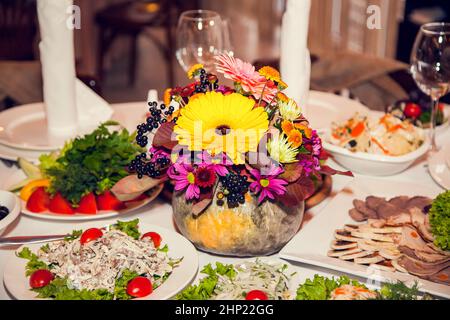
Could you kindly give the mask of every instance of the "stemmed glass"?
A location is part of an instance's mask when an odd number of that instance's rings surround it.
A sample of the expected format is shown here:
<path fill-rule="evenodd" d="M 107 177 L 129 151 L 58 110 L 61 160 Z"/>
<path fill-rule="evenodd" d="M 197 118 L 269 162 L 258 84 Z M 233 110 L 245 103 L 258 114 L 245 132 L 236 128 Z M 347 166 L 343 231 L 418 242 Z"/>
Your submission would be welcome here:
<path fill-rule="evenodd" d="M 421 90 L 427 95 L 431 97 L 432 103 L 430 129 L 431 152 L 435 152 L 438 150 L 435 139 L 436 116 L 439 103 L 439 99 L 448 93 L 450 89 L 450 23 L 429 23 L 421 26 L 420 30 L 416 38 L 411 57 L 411 70 L 413 78 Z"/>
<path fill-rule="evenodd" d="M 182 13 L 178 21 L 177 34 L 177 44 L 176 57 L 182 68 L 186 71 L 193 65 L 197 63 L 203 64 L 207 70 L 213 70 L 215 61 L 214 56 L 224 50 L 224 26 L 221 18 L 219 14 L 213 11 L 205 10 L 192 10 Z"/>

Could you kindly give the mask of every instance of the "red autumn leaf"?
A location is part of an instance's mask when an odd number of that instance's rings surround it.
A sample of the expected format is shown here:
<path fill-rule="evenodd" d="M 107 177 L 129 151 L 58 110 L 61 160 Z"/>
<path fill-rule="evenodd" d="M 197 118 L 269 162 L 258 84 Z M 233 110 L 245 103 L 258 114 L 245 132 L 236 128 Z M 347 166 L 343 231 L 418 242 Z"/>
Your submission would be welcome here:
<path fill-rule="evenodd" d="M 284 165 L 284 172 L 278 177 L 285 180 L 290 183 L 297 181 L 301 176 L 303 169 L 303 167 L 297 163 L 291 163 L 293 164 L 288 164 Z"/>
<path fill-rule="evenodd" d="M 174 148 L 177 145 L 178 141 L 171 139 L 174 138 L 173 131 L 175 124 L 172 122 L 167 122 L 162 124 L 158 130 L 157 130 L 153 139 L 153 143 L 152 143 L 154 147 L 162 147 L 166 148 L 170 150 Z"/>
<path fill-rule="evenodd" d="M 279 201 L 287 206 L 296 206 L 300 205 L 300 203 L 304 201 L 314 193 L 315 189 L 314 182 L 310 178 L 306 177 L 301 177 L 297 182 L 290 184 L 286 187 L 287 190 L 285 194 L 280 197 Z"/>
<path fill-rule="evenodd" d="M 350 171 L 342 171 L 336 170 L 328 166 L 324 165 L 323 165 L 319 171 L 321 173 L 327 175 L 333 175 L 337 174 L 342 175 L 353 177 L 353 173 Z"/>

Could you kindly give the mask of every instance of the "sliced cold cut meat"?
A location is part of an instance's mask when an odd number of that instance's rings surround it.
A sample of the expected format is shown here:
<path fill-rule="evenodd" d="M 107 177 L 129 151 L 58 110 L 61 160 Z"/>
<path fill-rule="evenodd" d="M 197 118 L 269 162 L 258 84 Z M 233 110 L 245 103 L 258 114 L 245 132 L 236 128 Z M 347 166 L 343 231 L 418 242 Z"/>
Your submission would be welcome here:
<path fill-rule="evenodd" d="M 365 219 L 370 218 L 376 219 L 377 218 L 377 214 L 375 210 L 369 208 L 365 202 L 361 200 L 355 199 L 353 202 L 355 209 L 362 213 L 367 218 Z"/>
<path fill-rule="evenodd" d="M 414 196 L 416 197 L 412 197 L 408 202 L 406 209 L 418 208 L 422 211 L 432 203 L 432 199 L 431 199 L 427 197 L 419 196 Z"/>
<path fill-rule="evenodd" d="M 441 263 L 428 263 L 413 259 L 407 256 L 401 256 L 397 261 L 399 265 L 405 269 L 410 273 L 421 277 L 426 276 L 430 276 L 439 272 L 449 267 L 450 267 L 450 261 L 445 262 Z"/>
<path fill-rule="evenodd" d="M 385 203 L 387 202 L 385 198 L 378 197 L 374 196 L 368 196 L 365 201 L 368 208 L 369 208 L 376 211 L 380 205 Z"/>
<path fill-rule="evenodd" d="M 367 219 L 365 215 L 359 211 L 354 208 L 350 210 L 349 209 L 349 214 L 352 219 L 358 222 L 361 222 L 366 220 Z"/>
<path fill-rule="evenodd" d="M 400 209 L 405 209 L 410 199 L 410 197 L 406 196 L 398 196 L 389 200 L 388 202 L 396 207 Z"/>
<path fill-rule="evenodd" d="M 450 285 L 450 269 L 448 266 L 447 268 L 436 273 L 430 276 L 426 276 L 423 278 L 434 282 L 439 283 L 446 285 Z"/>

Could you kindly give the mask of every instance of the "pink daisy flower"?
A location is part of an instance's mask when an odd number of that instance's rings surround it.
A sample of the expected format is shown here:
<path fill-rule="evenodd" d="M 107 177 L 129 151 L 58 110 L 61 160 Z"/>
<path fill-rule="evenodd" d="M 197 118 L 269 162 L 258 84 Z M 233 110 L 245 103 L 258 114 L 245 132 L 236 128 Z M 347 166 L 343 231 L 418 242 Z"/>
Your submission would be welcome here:
<path fill-rule="evenodd" d="M 180 191 L 187 190 L 185 195 L 187 200 L 198 199 L 200 195 L 200 188 L 196 183 L 196 179 L 193 167 L 189 165 L 182 163 L 175 163 L 169 168 L 167 174 L 175 183 L 174 191 Z"/>
<path fill-rule="evenodd" d="M 226 155 L 222 153 L 213 157 L 208 153 L 208 152 L 204 151 L 199 155 L 199 157 L 201 161 L 201 165 L 207 166 L 211 168 L 220 176 L 224 176 L 228 173 L 228 169 L 225 167 L 233 165 L 233 163 Z"/>
<path fill-rule="evenodd" d="M 256 194 L 259 194 L 258 203 L 259 204 L 267 198 L 274 200 L 276 195 L 282 195 L 287 191 L 285 186 L 289 183 L 283 179 L 275 178 L 279 175 L 284 171 L 281 167 L 273 165 L 272 164 L 266 175 L 261 175 L 260 171 L 255 169 L 251 170 L 250 173 L 254 177 L 255 181 L 250 184 L 250 190 Z"/>
<path fill-rule="evenodd" d="M 263 100 L 267 102 L 271 102 L 277 93 L 278 89 L 274 84 L 271 86 L 266 79 L 256 71 L 254 66 L 230 55 L 223 53 L 223 54 L 216 56 L 217 63 L 216 64 L 216 70 L 224 75 L 224 77 L 240 84 L 244 91 L 252 94 L 257 99 L 259 99 L 263 93 Z"/>

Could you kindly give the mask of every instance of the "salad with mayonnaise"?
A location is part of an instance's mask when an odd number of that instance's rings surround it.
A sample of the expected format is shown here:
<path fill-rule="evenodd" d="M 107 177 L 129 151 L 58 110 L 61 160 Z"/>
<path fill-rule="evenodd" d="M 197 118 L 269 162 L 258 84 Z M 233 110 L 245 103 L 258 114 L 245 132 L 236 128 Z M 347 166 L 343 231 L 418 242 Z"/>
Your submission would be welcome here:
<path fill-rule="evenodd" d="M 257 259 L 256 261 L 249 261 L 239 264 L 229 264 L 227 265 L 217 262 L 215 268 L 210 264 L 206 265 L 200 273 L 207 275 L 200 280 L 199 284 L 190 286 L 176 296 L 177 300 L 284 300 L 290 299 L 290 295 L 288 287 L 291 275 L 287 274 L 287 265 L 275 261 L 263 262 Z"/>
<path fill-rule="evenodd" d="M 28 260 L 26 267 L 26 274 L 29 278 L 30 289 L 37 293 L 37 298 L 49 298 L 59 300 L 125 300 L 145 297 L 149 295 L 167 279 L 181 260 L 169 258 L 167 245 L 161 247 L 162 238 L 157 232 L 148 232 L 141 235 L 138 227 L 139 219 L 127 222 L 118 221 L 115 225 L 105 228 L 91 228 L 84 231 L 75 231 L 63 240 L 49 243 L 43 246 L 35 253 L 25 246 L 17 255 Z"/>
<path fill-rule="evenodd" d="M 333 123 L 329 142 L 333 144 L 347 149 L 353 152 L 360 152 L 392 156 L 401 156 L 416 150 L 424 143 L 425 136 L 423 129 L 415 126 L 406 120 L 401 120 L 390 114 L 386 114 L 377 120 L 373 120 L 366 116 L 356 114 L 344 123 Z"/>

